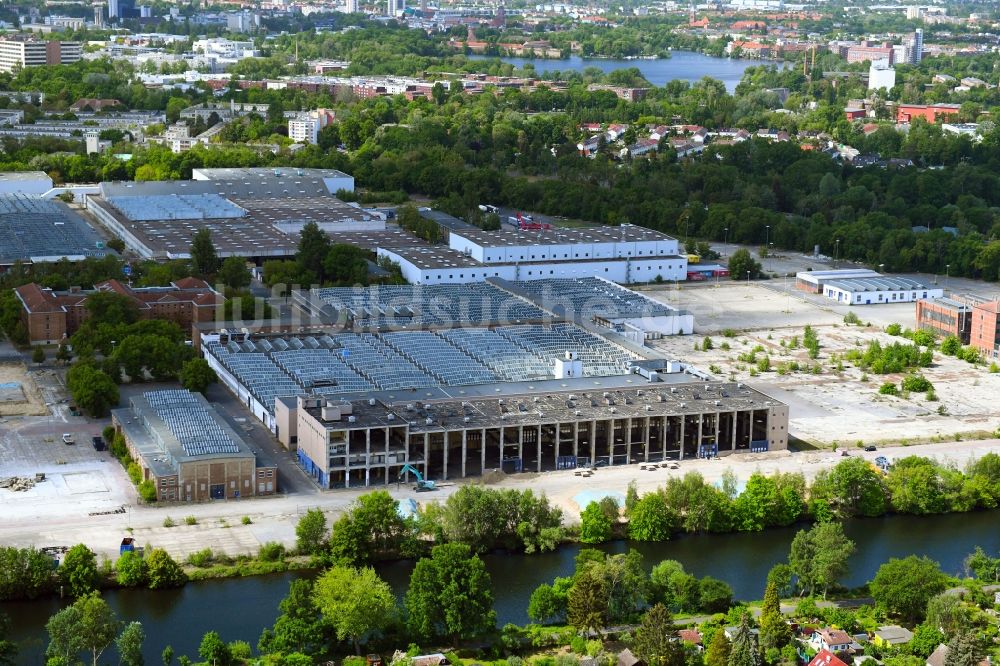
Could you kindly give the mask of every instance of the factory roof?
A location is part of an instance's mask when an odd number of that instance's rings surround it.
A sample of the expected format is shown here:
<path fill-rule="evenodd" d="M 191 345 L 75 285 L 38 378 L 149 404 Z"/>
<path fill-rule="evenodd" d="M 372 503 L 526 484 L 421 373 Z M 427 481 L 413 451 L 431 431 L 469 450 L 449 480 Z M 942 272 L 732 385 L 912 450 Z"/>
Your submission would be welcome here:
<path fill-rule="evenodd" d="M 863 277 L 826 280 L 823 285 L 853 292 L 879 292 L 926 289 L 926 285 L 916 280 L 902 277 L 878 276 L 874 277 Z"/>
<path fill-rule="evenodd" d="M 340 223 L 354 221 L 371 221 L 382 217 L 371 212 L 328 196 L 294 198 L 230 197 L 231 201 L 248 212 L 248 217 L 270 224 L 294 224 L 300 226 L 308 222 L 315 222 L 321 226 L 325 223 Z"/>
<path fill-rule="evenodd" d="M 273 198 L 332 197 L 322 178 L 291 175 L 276 176 L 269 172 L 239 178 L 204 180 L 125 182 L 104 182 L 100 184 L 101 194 L 104 198 L 131 196 L 147 197 L 160 195 L 183 194 L 215 194 L 228 198 L 236 197 L 255 198 Z"/>
<path fill-rule="evenodd" d="M 227 168 L 199 168 L 193 170 L 193 177 L 199 180 L 243 180 L 264 177 L 286 177 L 293 176 L 312 179 L 337 178 L 351 177 L 345 173 L 335 169 L 311 168 L 267 168 L 263 167 L 253 168 L 229 167 Z"/>
<path fill-rule="evenodd" d="M 10 264 L 17 260 L 37 262 L 44 261 L 55 261 L 64 257 L 75 261 L 88 256 L 101 257 L 113 252 L 106 249 L 103 240 L 85 220 L 60 201 L 43 200 L 38 198 L 19 194 L 0 195 L 0 264 Z"/>
<path fill-rule="evenodd" d="M 692 381 L 688 375 L 671 375 L 675 382 L 650 384 L 638 376 L 632 376 L 633 384 L 625 385 L 618 381 L 625 378 L 602 378 L 602 382 L 555 380 L 525 385 L 506 385 L 503 392 L 490 395 L 438 396 L 422 390 L 409 395 L 399 394 L 395 398 L 374 393 L 368 400 L 351 400 L 353 421 L 347 418 L 323 423 L 329 429 L 349 429 L 409 425 L 410 433 L 439 432 L 444 430 L 531 426 L 561 422 L 634 418 L 770 408 L 782 403 L 761 392 L 742 384 Z M 305 410 L 321 422 L 321 407 Z"/>
<path fill-rule="evenodd" d="M 130 408 L 112 410 L 125 432 L 127 437 L 156 476 L 176 475 L 178 464 L 202 460 L 218 460 L 236 458 L 257 458 L 233 428 L 223 419 L 201 394 L 183 390 L 146 391 L 129 399 Z"/>
<path fill-rule="evenodd" d="M 603 243 L 673 241 L 677 239 L 657 231 L 629 224 L 624 224 L 616 227 L 558 228 L 534 231 L 494 231 L 470 230 L 452 231 L 451 233 L 485 247 Z"/>
<path fill-rule="evenodd" d="M 833 279 L 864 278 L 871 277 L 877 277 L 881 274 L 873 270 L 867 269 L 835 269 L 835 270 L 801 271 L 796 274 L 797 279 L 818 284 Z"/>
<path fill-rule="evenodd" d="M 486 265 L 456 250 L 441 246 L 430 246 L 422 247 L 413 246 L 407 247 L 390 248 L 392 252 L 408 262 L 421 269 L 468 268 L 486 268 Z"/>
<path fill-rule="evenodd" d="M 42 180 L 48 180 L 51 182 L 50 176 L 46 173 L 42 171 L 25 171 L 21 172 L 0 172 L 0 182 L 18 182 Z"/>

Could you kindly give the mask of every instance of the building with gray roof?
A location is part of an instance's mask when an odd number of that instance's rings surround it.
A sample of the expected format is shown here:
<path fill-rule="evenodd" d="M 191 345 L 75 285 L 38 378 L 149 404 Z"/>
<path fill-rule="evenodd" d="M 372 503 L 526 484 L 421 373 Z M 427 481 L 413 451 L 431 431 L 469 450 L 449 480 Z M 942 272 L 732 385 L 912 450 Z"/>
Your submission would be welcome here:
<path fill-rule="evenodd" d="M 277 489 L 277 470 L 274 464 L 259 457 L 201 394 L 183 390 L 146 391 L 129 399 L 129 407 L 112 411 L 113 425 L 124 437 L 129 452 L 142 469 L 143 480 L 152 481 L 160 501 L 203 501 L 211 499 L 230 499 L 273 494 Z"/>
<path fill-rule="evenodd" d="M 102 257 L 115 252 L 106 248 L 103 238 L 79 215 L 60 200 L 44 200 L 34 196 L 19 194 L 0 194 L 0 265 L 11 265 L 18 261 L 26 263 L 54 262 L 64 258 L 73 261 L 80 261 L 87 257 Z"/>
<path fill-rule="evenodd" d="M 857 305 L 903 303 L 915 302 L 919 300 L 936 299 L 944 296 L 944 290 L 936 286 L 929 286 L 918 280 L 906 277 L 883 275 L 867 269 L 843 269 L 845 270 L 807 271 L 796 273 L 797 286 L 801 289 L 820 294 L 843 305 Z"/>

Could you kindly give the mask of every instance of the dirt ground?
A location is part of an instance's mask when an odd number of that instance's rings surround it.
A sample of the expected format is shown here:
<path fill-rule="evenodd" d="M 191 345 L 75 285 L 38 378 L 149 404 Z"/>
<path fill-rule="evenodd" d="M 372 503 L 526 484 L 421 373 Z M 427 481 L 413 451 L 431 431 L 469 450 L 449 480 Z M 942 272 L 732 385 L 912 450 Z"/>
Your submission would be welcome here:
<path fill-rule="evenodd" d="M 33 379 L 22 365 L 16 364 L 1 364 L 0 369 L 0 384 L 17 383 L 21 386 L 23 399 L 18 401 L 6 401 L 0 402 L 0 416 L 44 415 L 49 413 L 40 390 Z"/>
<path fill-rule="evenodd" d="M 690 362 L 720 378 L 746 382 L 790 405 L 790 432 L 793 437 L 818 445 L 894 442 L 903 443 L 930 442 L 957 435 L 977 438 L 996 431 L 1000 423 L 995 396 L 1000 395 L 1000 375 L 935 352 L 934 365 L 921 372 L 933 383 L 938 401 L 928 401 L 923 393 L 897 397 L 878 395 L 878 387 L 884 382 L 900 382 L 902 375 L 867 374 L 842 357 L 850 350 L 864 350 L 873 339 L 885 344 L 910 341 L 883 333 L 883 327 L 894 322 L 910 328 L 914 326 L 914 304 L 845 308 L 826 305 L 820 297 L 777 291 L 769 286 L 723 283 L 719 286 L 682 290 L 682 305 L 695 313 L 697 336 L 665 338 L 653 344 L 666 355 Z M 801 344 L 806 323 L 816 329 L 821 345 L 819 357 L 812 361 Z M 738 357 L 757 348 L 756 358 L 769 357 L 773 369 L 762 372 Z M 863 325 L 845 325 L 843 318 L 848 311 L 856 313 Z M 780 374 L 778 367 L 798 362 L 800 370 Z M 711 351 L 695 350 L 707 336 L 713 341 Z M 652 296 L 670 302 L 661 291 Z"/>

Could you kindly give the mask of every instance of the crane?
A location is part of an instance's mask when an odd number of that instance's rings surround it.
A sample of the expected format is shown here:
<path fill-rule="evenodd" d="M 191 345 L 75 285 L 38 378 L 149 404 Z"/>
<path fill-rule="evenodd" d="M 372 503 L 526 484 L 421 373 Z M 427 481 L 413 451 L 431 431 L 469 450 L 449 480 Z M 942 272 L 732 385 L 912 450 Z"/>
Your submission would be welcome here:
<path fill-rule="evenodd" d="M 415 489 L 419 492 L 432 491 L 437 489 L 435 482 L 431 480 L 426 480 L 420 472 L 416 468 L 409 464 L 405 464 L 401 469 L 399 473 L 399 477 L 401 480 L 405 473 L 410 472 L 415 476 L 416 480 Z"/>

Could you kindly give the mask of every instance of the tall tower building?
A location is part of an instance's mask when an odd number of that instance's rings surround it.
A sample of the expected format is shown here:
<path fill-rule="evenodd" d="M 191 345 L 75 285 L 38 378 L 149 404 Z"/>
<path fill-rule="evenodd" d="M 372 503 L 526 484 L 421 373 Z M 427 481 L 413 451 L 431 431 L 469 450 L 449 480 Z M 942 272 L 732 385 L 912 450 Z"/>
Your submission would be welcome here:
<path fill-rule="evenodd" d="M 911 36 L 907 38 L 904 44 L 906 48 L 906 55 L 907 61 L 911 64 L 918 64 L 922 61 L 923 51 L 923 30 L 918 28 Z"/>

